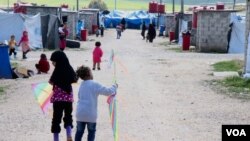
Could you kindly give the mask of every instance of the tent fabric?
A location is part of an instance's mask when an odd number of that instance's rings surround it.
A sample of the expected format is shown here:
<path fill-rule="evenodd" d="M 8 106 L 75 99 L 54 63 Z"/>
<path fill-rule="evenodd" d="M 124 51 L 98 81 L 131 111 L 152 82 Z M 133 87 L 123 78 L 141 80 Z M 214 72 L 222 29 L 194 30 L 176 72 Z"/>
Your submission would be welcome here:
<path fill-rule="evenodd" d="M 31 47 L 36 48 L 43 48 L 42 44 L 41 27 L 41 21 L 40 14 L 39 14 L 32 16 L 22 15 L 24 14 L 21 15 L 23 16 L 25 20 L 24 25 L 26 31 L 28 31 L 29 38 L 30 38 L 29 42 L 31 46 Z"/>
<path fill-rule="evenodd" d="M 242 19 L 245 19 L 241 17 L 234 14 L 232 14 L 231 17 L 231 23 L 233 23 L 231 35 L 229 46 L 229 50 L 227 51 L 230 53 L 244 53 L 245 47 L 245 20 Z"/>
<path fill-rule="evenodd" d="M 60 22 L 59 18 L 57 16 L 53 15 L 45 15 L 41 16 L 41 25 L 42 39 L 43 47 L 45 48 L 52 49 L 59 48 L 59 40 L 58 29 Z"/>
<path fill-rule="evenodd" d="M 9 59 L 8 50 L 9 47 L 7 46 L 0 46 L 0 65 L 1 63 L 0 68 L 0 78 L 11 79 L 12 79 L 12 72 Z"/>
<path fill-rule="evenodd" d="M 127 28 L 136 29 L 140 29 L 142 23 L 144 20 L 147 27 L 152 21 L 156 21 L 158 20 L 154 20 L 157 18 L 155 14 L 152 14 L 145 11 L 136 11 L 128 12 L 116 10 L 113 11 L 106 15 L 100 14 L 101 18 L 99 18 L 104 20 L 104 26 L 108 28 L 112 27 L 116 27 L 119 23 L 120 24 L 122 18 L 125 18 L 126 22 L 126 26 Z"/>
<path fill-rule="evenodd" d="M 34 16 L 29 16 L 21 14 L 13 13 L 15 14 L 4 13 L 0 13 L 0 29 L 1 33 L 0 40 L 1 41 L 9 40 L 11 35 L 15 35 L 17 43 L 20 41 L 22 34 L 23 31 L 26 30 L 28 31 L 29 35 L 30 44 L 31 48 L 42 48 L 41 28 L 40 15 L 41 14 L 38 14 Z"/>
<path fill-rule="evenodd" d="M 1 33 L 0 40 L 1 41 L 9 40 L 11 35 L 15 35 L 15 38 L 17 42 L 19 42 L 21 38 L 22 34 L 22 32 L 24 29 L 24 21 L 21 15 L 19 14 L 12 14 L 4 13 L 0 13 L 0 29 Z"/>
<path fill-rule="evenodd" d="M 7 12 L 1 9 L 0 8 L 0 13 L 7 13 Z"/>
<path fill-rule="evenodd" d="M 182 33 L 186 31 L 188 31 L 188 21 L 182 20 L 182 25 L 180 25 L 179 39 L 178 42 L 179 45 L 182 45 L 183 41 Z"/>

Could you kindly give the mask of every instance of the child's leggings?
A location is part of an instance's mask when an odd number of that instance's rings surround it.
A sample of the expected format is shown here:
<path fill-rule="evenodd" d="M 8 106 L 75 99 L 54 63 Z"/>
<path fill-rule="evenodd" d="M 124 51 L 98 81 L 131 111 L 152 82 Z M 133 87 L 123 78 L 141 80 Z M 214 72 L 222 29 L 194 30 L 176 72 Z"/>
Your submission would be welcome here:
<path fill-rule="evenodd" d="M 62 116 L 63 118 L 64 124 L 64 128 L 68 127 L 66 126 L 71 126 L 73 129 L 73 126 L 72 121 L 73 123 L 72 114 L 73 107 L 72 106 L 72 102 L 65 102 L 61 101 L 59 102 L 54 102 L 53 105 L 53 116 L 51 130 L 52 133 L 60 133 L 61 130 L 60 125 L 62 118 Z M 63 112 L 64 114 L 64 118 L 63 116 Z"/>

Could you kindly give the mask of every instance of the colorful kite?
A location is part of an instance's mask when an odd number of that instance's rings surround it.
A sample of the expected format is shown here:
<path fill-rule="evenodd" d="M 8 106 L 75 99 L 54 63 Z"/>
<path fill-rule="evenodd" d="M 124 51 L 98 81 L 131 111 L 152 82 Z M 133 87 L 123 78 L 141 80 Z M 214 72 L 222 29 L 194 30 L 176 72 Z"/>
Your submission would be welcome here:
<path fill-rule="evenodd" d="M 39 105 L 45 115 L 47 113 L 50 103 L 50 99 L 53 93 L 52 92 L 52 84 L 51 86 L 48 82 L 44 82 L 42 83 L 32 84 L 32 89 L 35 96 L 35 98 L 39 104 Z"/>
<path fill-rule="evenodd" d="M 117 119 L 117 104 L 115 95 L 112 95 L 108 97 L 107 102 L 109 105 L 109 113 L 112 125 L 114 140 L 117 141 L 118 141 L 118 126 L 117 122 L 118 124 Z"/>
<path fill-rule="evenodd" d="M 109 113 L 111 121 L 113 131 L 114 141 L 118 141 L 118 132 L 117 111 L 117 107 L 116 94 L 109 96 L 107 100 L 107 102 L 109 105 Z M 110 56 L 109 64 L 110 68 L 113 63 L 114 67 L 113 81 L 114 83 L 118 82 L 116 80 L 116 68 L 115 59 L 114 61 L 115 57 L 114 51 L 113 48 Z"/>

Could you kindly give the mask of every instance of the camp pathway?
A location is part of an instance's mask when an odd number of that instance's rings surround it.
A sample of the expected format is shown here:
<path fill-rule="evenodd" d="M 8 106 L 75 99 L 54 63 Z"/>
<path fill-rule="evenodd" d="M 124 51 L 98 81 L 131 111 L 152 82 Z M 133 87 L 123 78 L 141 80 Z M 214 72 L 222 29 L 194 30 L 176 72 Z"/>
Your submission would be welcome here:
<path fill-rule="evenodd" d="M 177 52 L 167 49 L 170 48 L 159 44 L 168 41 L 168 38 L 156 38 L 153 43 L 148 43 L 140 37 L 140 30 L 126 30 L 122 34 L 121 39 L 116 39 L 116 33 L 114 29 L 107 29 L 103 38 L 92 36 L 89 37 L 90 41 L 82 43 L 81 49 L 66 49 L 66 53 L 74 69 L 83 64 L 92 67 L 92 51 L 94 46 L 95 40 L 101 40 L 104 55 L 102 59 L 101 71 L 93 71 L 95 80 L 107 86 L 111 85 L 113 81 L 113 68 L 108 68 L 110 54 L 112 49 L 115 51 L 118 89 L 117 95 L 118 105 L 118 113 L 119 141 L 221 141 L 221 124 L 248 124 L 250 120 L 249 110 L 250 104 L 247 100 L 232 98 L 227 95 L 212 90 L 206 81 L 214 79 L 211 75 L 212 71 L 211 64 L 223 60 L 242 59 L 244 54 L 209 54 L 190 52 Z M 49 74 L 36 75 L 28 79 L 8 80 L 0 80 L 0 85 L 8 87 L 5 95 L 0 96 L 0 134 L 1 132 L 0 141 L 48 141 L 52 140 L 52 134 L 50 133 L 51 119 L 51 115 L 47 116 L 43 115 L 35 99 L 31 89 L 31 83 L 47 82 L 53 70 L 52 64 Z M 113 137 L 109 114 L 108 104 L 106 103 L 107 97 L 99 96 L 99 107 L 96 137 L 96 141 L 112 141 Z M 28 59 L 24 61 L 18 58 L 16 62 L 30 69 L 35 70 L 34 64 L 38 61 L 41 51 L 33 51 L 27 55 Z M 76 105 L 78 90 L 81 80 L 73 85 L 75 97 L 74 110 Z M 61 140 L 66 140 L 66 134 L 64 129 L 60 135 Z M 46 54 L 49 59 L 52 52 L 47 50 Z M 75 120 L 75 109 L 74 112 L 74 125 L 76 125 Z M 21 51 L 17 56 L 21 59 Z M 73 130 L 73 137 L 75 132 L 75 127 Z M 84 140 L 86 140 L 86 134 L 84 134 Z"/>

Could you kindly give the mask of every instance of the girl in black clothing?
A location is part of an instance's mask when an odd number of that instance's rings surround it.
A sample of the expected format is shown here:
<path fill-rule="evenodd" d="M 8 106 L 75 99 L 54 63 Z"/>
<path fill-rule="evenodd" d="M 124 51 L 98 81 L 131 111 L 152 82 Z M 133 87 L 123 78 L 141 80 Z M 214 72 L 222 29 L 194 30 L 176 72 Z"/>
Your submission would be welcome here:
<path fill-rule="evenodd" d="M 53 52 L 50 59 L 55 67 L 55 68 L 49 81 L 49 83 L 53 85 L 53 94 L 50 100 L 51 103 L 53 103 L 53 115 L 51 131 L 54 135 L 54 141 L 59 141 L 59 134 L 61 130 L 60 125 L 63 116 L 64 126 L 65 130 L 66 128 L 67 137 L 67 141 L 72 141 L 71 130 L 73 127 L 72 121 L 73 122 L 72 116 L 73 104 L 73 92 L 71 84 L 75 82 L 77 82 L 77 77 L 75 72 L 71 66 L 68 59 L 66 55 L 63 51 L 57 51 Z"/>
<path fill-rule="evenodd" d="M 156 37 L 156 31 L 153 25 L 154 24 L 150 24 L 148 30 L 148 37 L 149 35 L 148 39 L 149 37 L 149 42 L 151 42 L 152 43 L 154 38 Z"/>

